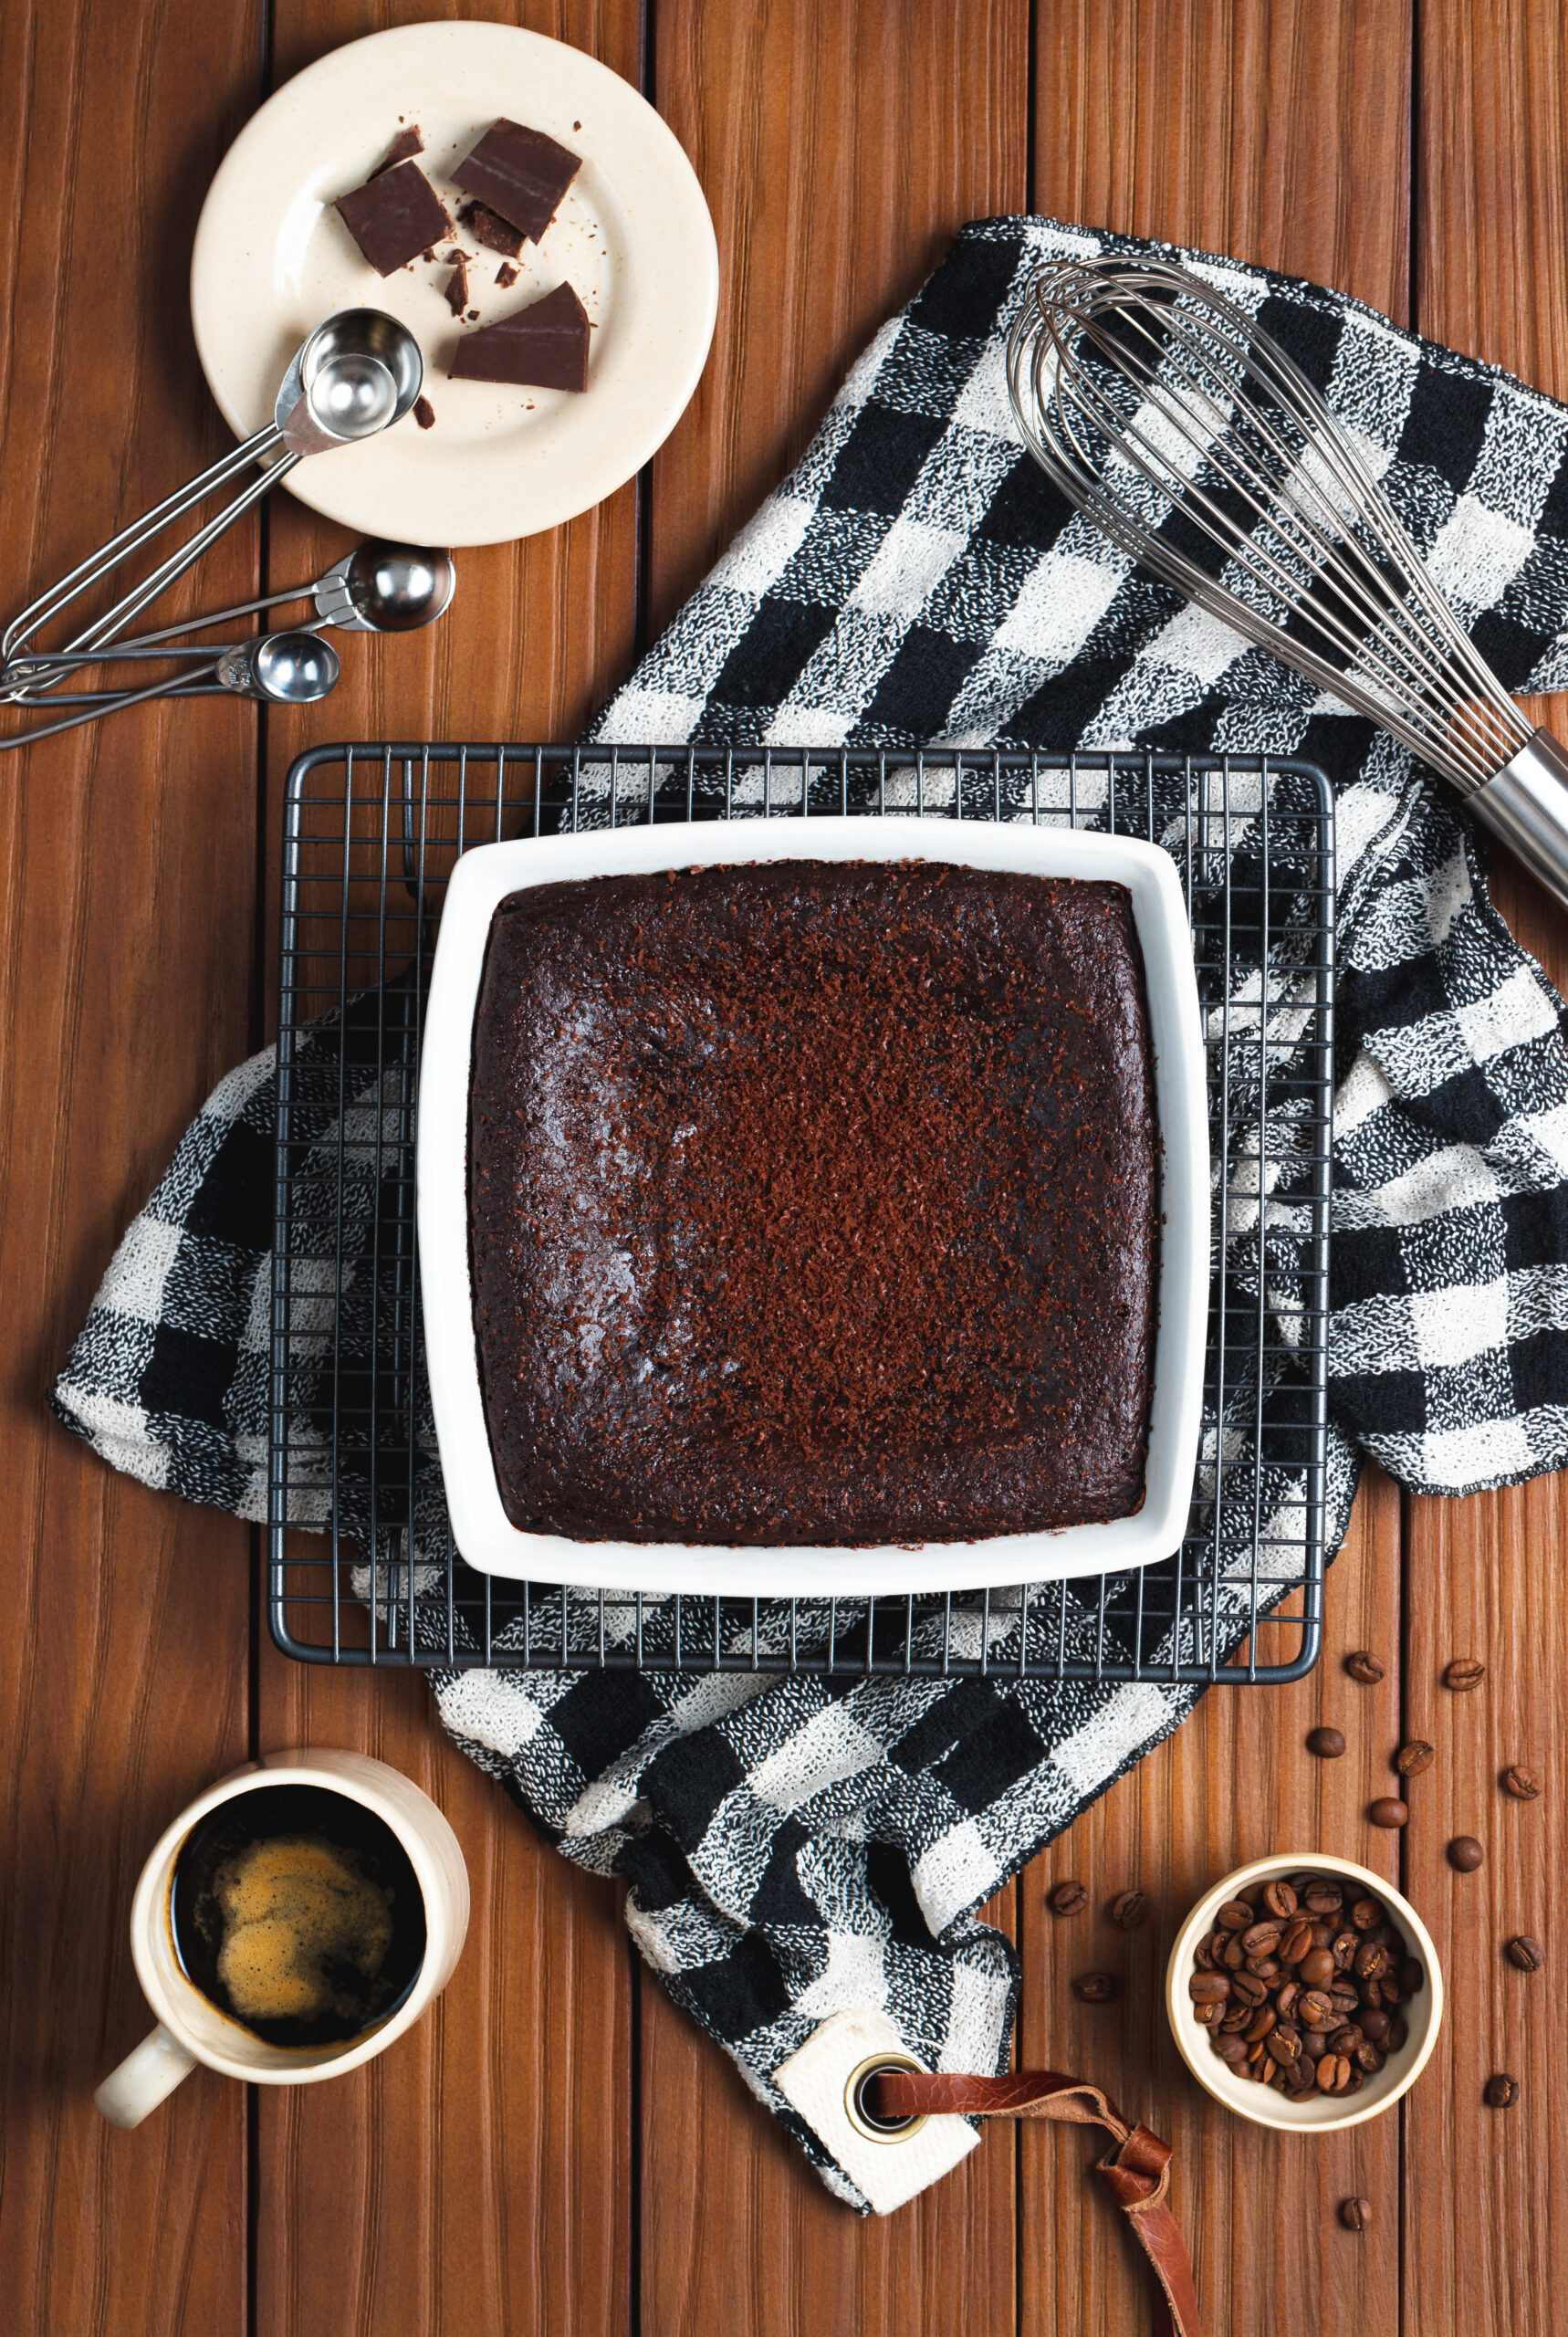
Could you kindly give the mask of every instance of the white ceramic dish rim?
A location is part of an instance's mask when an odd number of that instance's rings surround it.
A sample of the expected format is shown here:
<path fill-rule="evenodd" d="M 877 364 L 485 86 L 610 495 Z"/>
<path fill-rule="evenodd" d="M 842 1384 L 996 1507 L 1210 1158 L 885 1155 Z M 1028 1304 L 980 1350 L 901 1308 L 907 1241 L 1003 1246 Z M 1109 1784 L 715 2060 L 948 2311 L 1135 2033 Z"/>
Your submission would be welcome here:
<path fill-rule="evenodd" d="M 1432 1937 L 1416 1910 L 1395 1886 L 1365 1866 L 1319 1850 L 1271 1855 L 1232 1871 L 1199 1899 L 1176 1937 L 1166 1971 L 1166 2007 L 1175 2042 L 1192 2073 L 1215 2099 L 1241 2117 L 1279 2131 L 1315 2134 L 1343 2130 L 1380 2115 L 1400 2100 L 1418 2078 L 1435 2049 L 1446 2004 L 1443 1975 Z M 1385 1902 L 1406 1935 L 1411 1951 L 1423 1963 L 1427 1986 L 1400 2011 L 1413 2033 L 1401 2055 L 1389 2059 L 1344 2108 L 1333 2096 L 1316 2095 L 1299 2106 L 1288 2104 L 1273 2087 L 1235 2078 L 1207 2046 L 1207 2032 L 1192 2020 L 1187 1982 L 1193 1970 L 1192 1953 L 1200 1934 L 1213 1930 L 1215 1911 L 1228 1899 L 1244 1897 L 1249 1885 L 1312 1869 L 1357 1881 Z M 1411 2010 L 1427 2023 L 1424 2035 L 1416 2036 Z"/>
<path fill-rule="evenodd" d="M 1169 854 L 1142 841 L 1024 823 L 942 823 L 837 816 L 646 826 L 480 846 L 462 855 L 449 883 L 432 974 L 421 1067 L 416 1176 L 422 1289 L 432 1405 L 455 1543 L 470 1566 L 487 1573 L 609 1589 L 753 1596 L 904 1595 L 1058 1578 L 1139 1567 L 1170 1556 L 1186 1528 L 1197 1456 L 1209 1276 L 1207 1103 L 1199 1011 L 1185 903 Z M 1125 884 L 1145 967 L 1163 1157 L 1159 1317 L 1145 1504 L 1133 1516 L 1101 1524 L 913 1547 L 721 1547 L 586 1541 L 517 1530 L 505 1514 L 490 1452 L 473 1326 L 467 1226 L 466 1127 L 473 1021 L 493 912 L 505 895 L 538 883 L 704 865 L 738 865 L 778 859 L 924 860 Z"/>
<path fill-rule="evenodd" d="M 706 362 L 716 319 L 719 277 L 716 237 L 700 183 L 674 133 L 629 81 L 582 50 L 519 26 L 471 20 L 443 20 L 388 28 L 348 43 L 306 66 L 259 108 L 231 144 L 209 188 L 197 225 L 191 267 L 191 308 L 196 348 L 210 389 L 228 424 L 242 440 L 270 419 L 279 380 L 261 380 L 262 365 L 235 357 L 253 318 L 291 306 L 275 286 L 276 248 L 317 159 L 364 126 L 362 167 L 371 168 L 413 92 L 440 90 L 445 79 L 483 85 L 492 111 L 518 109 L 527 120 L 572 141 L 573 110 L 603 125 L 595 141 L 577 140 L 628 240 L 620 260 L 632 320 L 611 378 L 591 377 L 587 400 L 599 407 L 589 450 L 542 461 L 524 449 L 515 463 L 475 441 L 444 455 L 439 435 L 427 437 L 409 416 L 382 437 L 301 464 L 283 484 L 309 508 L 367 534 L 458 547 L 510 540 L 557 527 L 603 500 L 651 459 L 685 410 Z M 398 307 L 398 277 L 383 281 L 366 265 L 355 298 L 362 306 Z M 301 340 L 323 315 L 295 318 Z M 625 200 L 622 182 L 636 184 L 636 200 Z"/>

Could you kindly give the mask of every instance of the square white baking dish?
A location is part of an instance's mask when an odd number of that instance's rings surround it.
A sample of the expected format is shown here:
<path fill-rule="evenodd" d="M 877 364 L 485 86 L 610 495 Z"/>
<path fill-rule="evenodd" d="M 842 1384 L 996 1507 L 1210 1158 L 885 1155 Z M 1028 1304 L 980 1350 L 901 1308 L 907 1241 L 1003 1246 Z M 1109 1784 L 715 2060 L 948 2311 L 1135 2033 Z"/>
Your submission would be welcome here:
<path fill-rule="evenodd" d="M 847 817 L 797 817 L 645 826 L 480 845 L 460 857 L 448 887 L 433 968 L 423 1048 L 417 1135 L 417 1217 L 429 1388 L 455 1545 L 470 1567 L 497 1576 L 623 1590 L 779 1597 L 895 1595 L 1008 1585 L 1136 1567 L 1170 1556 L 1185 1532 L 1197 1461 L 1209 1275 L 1208 1140 L 1204 1053 L 1186 912 L 1171 858 L 1145 842 L 1048 826 Z M 1162 1153 L 1162 1231 L 1152 1416 L 1144 1504 L 1135 1514 L 1109 1523 L 912 1546 L 717 1546 L 585 1541 L 516 1529 L 503 1509 L 484 1415 L 470 1282 L 466 1142 L 473 1026 L 492 917 L 504 896 L 536 884 L 703 865 L 738 865 L 775 860 L 925 860 L 1124 885 L 1129 890 L 1145 969 Z"/>

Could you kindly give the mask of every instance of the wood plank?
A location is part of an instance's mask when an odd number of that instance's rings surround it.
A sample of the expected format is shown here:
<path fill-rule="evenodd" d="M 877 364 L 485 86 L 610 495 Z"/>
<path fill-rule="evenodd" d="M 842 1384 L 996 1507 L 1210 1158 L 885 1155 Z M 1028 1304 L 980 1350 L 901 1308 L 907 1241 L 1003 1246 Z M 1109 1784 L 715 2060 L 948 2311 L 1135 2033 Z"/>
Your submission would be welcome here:
<path fill-rule="evenodd" d="M 1176 2057 L 1162 2007 L 1164 1951 L 1194 1898 L 1225 1869 L 1279 1847 L 1339 1850 L 1396 1876 L 1396 1854 L 1362 1817 L 1398 1731 L 1399 1500 L 1374 1473 L 1329 1582 L 1324 1658 L 1310 1679 L 1288 1689 L 1215 1691 L 1177 1734 L 1117 1786 L 1019 1879 L 1024 1999 L 1019 2053 L 1033 2064 L 1084 2069 L 1176 2146 L 1177 2201 L 1211 2326 L 1312 2330 L 1348 2323 L 1384 2332 L 1398 2324 L 1398 2135 L 1392 2118 L 1314 2144 L 1240 2125 L 1200 2091 Z M 1409 12 L 1387 0 L 1262 5 L 1262 0 L 1145 0 L 1112 11 L 1084 0 L 1039 0 L 1033 178 L 1037 210 L 1061 219 L 1190 243 L 1332 282 L 1399 318 L 1406 307 Z M 1147 2316 L 1146 2272 L 1082 2172 L 1088 2154 L 1066 2136 L 1024 2131 L 1021 2230 L 1043 2237 L 1020 2263 L 1024 2330 L 1123 2331 Z M 1125 1945 L 1127 1988 L 1119 2011 L 1080 2007 L 1067 1991 L 1072 1971 L 1113 1962 L 1123 1944 L 1100 1913 L 1064 1925 L 1043 1909 L 1051 1881 L 1073 1873 L 1088 1883 L 1097 1911 L 1115 1890 L 1137 1884 L 1155 1899 L 1155 1918 Z M 1354 1689 L 1339 1666 L 1346 1648 L 1376 1647 L 1390 1667 L 1377 1692 Z M 1343 1762 L 1319 1766 L 1301 1748 L 1307 1728 L 1331 1718 L 1351 1740 Z M 1359 2240 L 1333 2222 L 1338 2199 L 1354 2190 L 1378 2202 L 1378 2223 Z"/>
<path fill-rule="evenodd" d="M 632 1980 L 616 1892 L 575 1871 L 545 1846 L 503 1792 L 445 1740 L 423 1681 L 404 1675 L 305 1670 L 262 1645 L 259 1704 L 262 1742 L 350 1745 L 391 1761 L 434 1793 L 459 1834 L 475 1896 L 464 1962 L 430 2020 L 368 2070 L 330 2087 L 260 2098 L 256 2326 L 263 2337 L 317 2337 L 374 2328 L 378 2337 L 441 2330 L 473 2337 L 566 2330 L 609 2337 L 631 2319 Z M 427 634 L 343 643 L 344 679 L 324 706 L 267 718 L 266 995 L 269 1017 L 276 990 L 276 899 L 283 783 L 291 757 L 316 741 L 364 738 L 546 739 L 573 736 L 630 663 L 636 613 L 636 489 L 630 486 L 594 512 L 546 537 L 457 553 L 458 589 L 451 613 Z M 543 0 L 479 11 L 572 42 L 637 82 L 643 30 L 638 0 Z M 283 0 L 274 12 L 277 79 L 362 33 L 447 12 L 418 0 L 367 8 L 355 0 Z M 352 539 L 283 496 L 272 510 L 267 569 L 272 590 L 319 572 Z"/>
<path fill-rule="evenodd" d="M 1562 1474 L 1496 1494 L 1409 1504 L 1406 1685 L 1408 1725 L 1440 1749 L 1404 1839 L 1408 1890 L 1433 1930 L 1449 1986 L 1448 2013 L 1435 2060 L 1407 2105 L 1409 2164 L 1442 2167 L 1441 2182 L 1411 2184 L 1405 2205 L 1407 2328 L 1462 2327 L 1476 2337 L 1552 2324 L 1568 2272 L 1568 2226 L 1549 2109 L 1568 2066 L 1545 1990 L 1503 1961 L 1503 1941 L 1526 1929 L 1554 1948 L 1563 1920 L 1563 1822 L 1550 1772 L 1568 1745 L 1568 1633 L 1560 1601 L 1544 1592 L 1568 1558 L 1568 1493 Z M 1421 0 L 1416 319 L 1423 331 L 1568 397 L 1568 223 L 1567 27 L 1545 0 L 1482 9 L 1457 0 Z M 1491 886 L 1500 910 L 1561 990 L 1568 980 L 1568 917 L 1500 850 Z M 1518 1805 L 1499 1790 L 1500 1768 L 1522 1757 L 1548 1777 L 1541 1802 Z M 1481 1690 L 1458 1697 L 1439 1684 L 1448 1660 L 1473 1652 L 1489 1663 Z M 1487 1864 L 1474 1877 L 1454 1875 L 1443 1850 L 1457 1831 L 1475 1833 L 1488 1848 Z M 1523 2081 L 1523 2100 L 1506 2113 L 1487 2110 L 1479 2098 L 1487 2075 L 1500 2068 Z M 1568 699 L 1535 703 L 1532 714 L 1568 736 Z"/>
<path fill-rule="evenodd" d="M 1026 15 L 1016 0 L 952 9 L 938 0 L 868 0 L 852 11 L 822 0 L 789 6 L 657 0 L 653 47 L 659 106 L 693 159 L 714 213 L 721 256 L 721 299 L 715 351 L 692 408 L 653 465 L 647 595 L 654 628 L 664 622 L 800 453 L 852 361 L 888 313 L 913 292 L 964 219 L 1024 207 Z M 1014 2153 L 1008 2138 L 976 2154 L 952 2179 L 893 2219 L 860 2223 L 831 2198 L 710 2046 L 644 1975 L 642 1984 L 642 2327 L 644 2332 L 918 2331 L 967 2327 L 977 2337 L 1014 2329 Z M 1010 1924 L 1010 1891 L 996 1914 Z"/>
<path fill-rule="evenodd" d="M 0 1286 L 5 1294 L 0 1392 L 6 1493 L 0 1523 L 9 1621 L 0 1655 L 0 1738 L 6 1749 L 0 1860 L 6 2005 L 0 2116 L 0 2248 L 8 2329 L 239 2337 L 246 2321 L 245 2092 L 202 2070 L 134 2133 L 115 2133 L 97 2116 L 91 2089 L 152 2025 L 128 1955 L 129 1902 L 142 1857 L 183 1801 L 246 1755 L 247 1531 L 119 1476 L 48 1420 L 44 1401 L 119 1235 L 210 1085 L 247 1051 L 254 934 L 256 728 L 244 706 L 205 703 L 145 710 L 0 760 Z M 257 88 L 258 10 L 173 0 L 157 7 L 63 0 L 0 11 L 0 75 L 15 131 L 0 161 L 0 529 L 7 613 L 231 443 L 203 387 L 191 340 L 186 289 L 193 222 L 204 185 Z M 253 526 L 234 534 L 207 565 L 199 588 L 223 603 L 255 590 L 257 539 Z"/>

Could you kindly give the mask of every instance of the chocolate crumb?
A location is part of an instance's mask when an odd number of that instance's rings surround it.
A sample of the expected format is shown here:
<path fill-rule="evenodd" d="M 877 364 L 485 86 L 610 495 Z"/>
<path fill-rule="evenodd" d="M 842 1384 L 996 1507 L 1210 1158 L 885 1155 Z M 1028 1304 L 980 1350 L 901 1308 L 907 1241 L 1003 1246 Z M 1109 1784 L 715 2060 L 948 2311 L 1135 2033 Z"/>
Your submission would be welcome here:
<path fill-rule="evenodd" d="M 459 252 L 455 257 L 453 271 L 445 288 L 445 299 L 454 316 L 460 316 L 467 304 L 469 297 L 466 257 Z"/>
<path fill-rule="evenodd" d="M 413 411 L 417 424 L 423 430 L 429 430 L 434 424 L 436 418 L 429 399 L 421 394 L 415 401 Z"/>
<path fill-rule="evenodd" d="M 525 238 L 521 231 L 514 227 L 481 201 L 472 200 L 463 204 L 458 215 L 461 224 L 466 226 L 479 243 L 513 259 L 520 257 Z"/>
<path fill-rule="evenodd" d="M 423 152 L 423 142 L 421 131 L 417 124 L 400 131 L 393 140 L 382 162 L 371 174 L 371 178 L 377 177 L 398 163 Z"/>
<path fill-rule="evenodd" d="M 509 261 L 504 261 L 496 273 L 495 284 L 501 288 L 507 288 L 518 279 L 519 271 L 517 267 Z"/>

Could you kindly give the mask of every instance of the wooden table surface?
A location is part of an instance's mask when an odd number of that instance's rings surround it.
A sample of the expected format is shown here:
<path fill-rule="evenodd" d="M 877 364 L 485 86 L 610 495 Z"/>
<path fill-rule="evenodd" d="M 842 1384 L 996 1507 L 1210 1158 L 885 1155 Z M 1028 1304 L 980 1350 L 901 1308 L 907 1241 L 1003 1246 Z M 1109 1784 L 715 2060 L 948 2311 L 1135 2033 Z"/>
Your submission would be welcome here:
<path fill-rule="evenodd" d="M 418 1678 L 305 1671 L 273 1651 L 258 1616 L 256 1535 L 120 1478 L 46 1419 L 45 1395 L 119 1235 L 207 1090 L 268 1032 L 281 781 L 300 747 L 338 737 L 571 736 L 800 449 L 851 359 L 972 215 L 1025 211 L 1184 240 L 1310 275 L 1568 397 L 1568 29 L 1559 0 L 542 0 L 457 11 L 517 19 L 585 47 L 646 89 L 691 156 L 714 210 L 724 285 L 714 351 L 693 407 L 644 478 L 556 535 L 464 556 L 455 613 L 428 636 L 353 645 L 331 704 L 296 717 L 227 701 L 146 709 L 0 763 L 0 1306 L 5 2085 L 0 2145 L 0 2323 L 38 2337 L 621 2337 L 1134 2332 L 1148 2325 L 1144 2279 L 1071 2131 L 998 2129 L 952 2178 L 892 2220 L 862 2222 L 833 2202 L 712 2049 L 636 1967 L 614 1890 L 572 1871 L 441 1735 Z M 1324 1661 L 1293 1689 L 1221 1692 L 1021 1875 L 991 1911 L 1022 1949 L 1021 2058 L 1091 2071 L 1176 2146 L 1176 2196 L 1213 2332 L 1543 2337 L 1568 2311 L 1564 2154 L 1548 2151 L 1568 2060 L 1558 1986 L 1510 1969 L 1500 1944 L 1520 1928 L 1568 1953 L 1563 1850 L 1568 1479 L 1456 1502 L 1407 1498 L 1374 1472 L 1330 1582 Z M 423 0 L 12 0 L 1 12 L 1 533 L 6 611 L 226 444 L 192 350 L 185 282 L 196 210 L 225 147 L 271 89 L 341 41 L 440 8 Z M 256 1750 L 302 1743 L 360 1746 L 404 1767 L 438 1797 L 463 1839 L 476 1896 L 466 1955 L 430 2019 L 370 2069 L 319 2089 L 246 2092 L 202 2070 L 133 2134 L 99 2120 L 90 2090 L 148 2025 L 126 1948 L 130 1892 L 152 1839 L 199 1787 Z M 1266 2135 L 1221 2113 L 1184 2073 L 1165 2034 L 1157 1983 L 1173 1924 L 1207 1880 L 1239 1860 L 1297 1845 L 1346 1852 L 1400 1880 L 1433 1930 L 1449 1977 L 1449 2013 L 1433 2063 L 1397 2114 L 1325 2140 Z M 217 552 L 201 583 L 207 606 L 316 573 L 348 540 L 283 496 Z M 1151 1893 L 1156 1920 L 1124 1943 L 1097 1913 L 1057 1923 L 1043 1892 L 1064 1875 Z M 1406 1735 L 1438 1746 L 1403 1838 L 1372 1833 L 1362 1813 Z M 1568 923 L 1505 864 L 1495 888 L 1507 916 L 1559 981 L 1568 976 Z M 1125 1967 L 1119 2006 L 1080 2007 L 1065 1984 L 1087 1961 Z M 1505 1800 L 1497 1773 L 1521 1756 L 1547 1776 L 1533 1807 Z M 1443 1662 L 1473 1651 L 1490 1667 L 1478 1693 L 1444 1692 Z M 1454 1877 L 1442 1848 L 1461 1829 L 1488 1845 L 1479 1874 Z M 1301 1739 L 1322 1719 L 1345 1731 L 1347 1757 L 1314 1764 Z M 1482 2081 L 1501 2067 L 1523 2083 L 1512 2112 L 1482 2108 Z M 1348 1681 L 1342 1656 L 1365 1645 L 1388 1665 L 1375 1690 Z M 1375 2203 L 1360 2238 L 1334 2220 L 1347 2193 Z"/>

